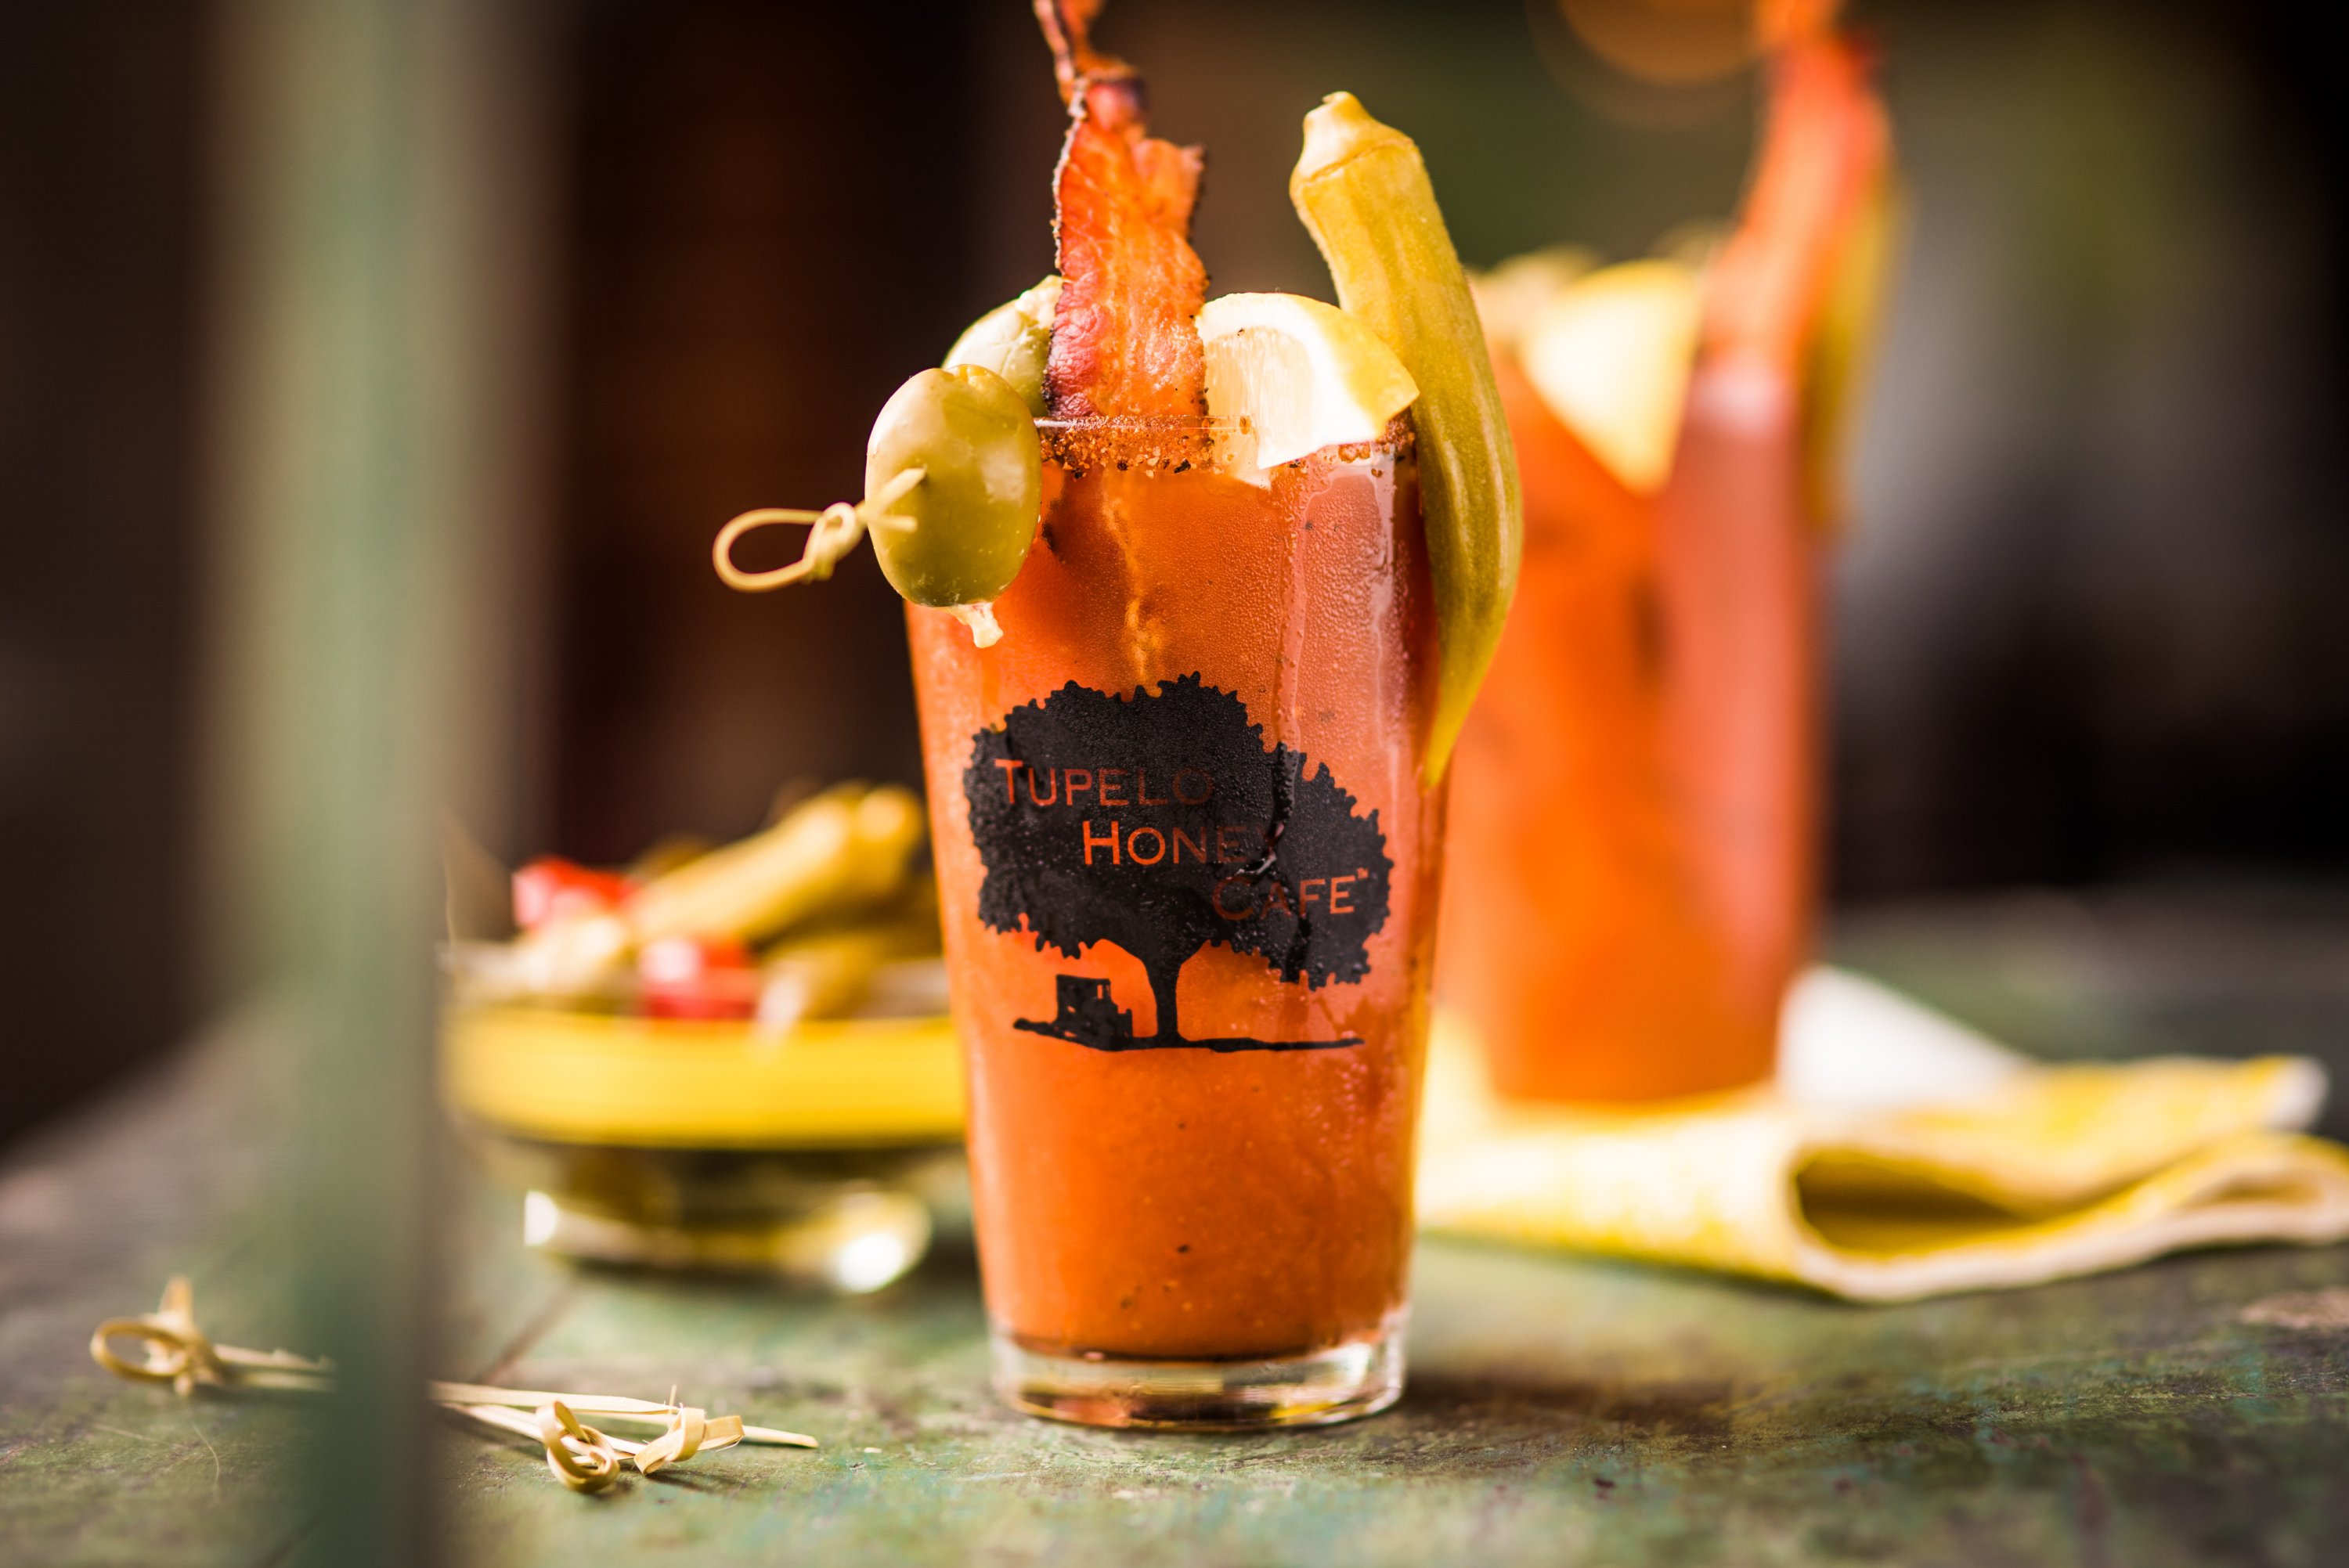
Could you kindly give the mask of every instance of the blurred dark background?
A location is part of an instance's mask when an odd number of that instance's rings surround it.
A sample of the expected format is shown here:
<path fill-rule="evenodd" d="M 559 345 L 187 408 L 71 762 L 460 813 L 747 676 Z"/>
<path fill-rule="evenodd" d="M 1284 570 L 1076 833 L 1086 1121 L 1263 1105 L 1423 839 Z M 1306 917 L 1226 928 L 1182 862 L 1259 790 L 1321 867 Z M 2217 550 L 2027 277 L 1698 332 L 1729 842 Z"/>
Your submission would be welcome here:
<path fill-rule="evenodd" d="M 1856 461 L 1857 519 L 1838 564 L 1831 885 L 1846 911 L 1996 888 L 2131 889 L 2174 881 L 2320 890 L 2349 863 L 2349 544 L 2344 511 L 2341 96 L 2320 8 L 2238 0 L 1885 0 L 1853 12 L 1878 36 L 1910 206 L 1909 240 Z M 497 852 L 623 860 L 665 831 L 744 832 L 794 776 L 919 777 L 897 603 L 863 554 L 825 592 L 749 600 L 722 590 L 706 563 L 715 525 L 743 507 L 852 498 L 872 411 L 973 317 L 1050 269 L 1050 176 L 1061 119 L 1045 55 L 1020 0 L 971 0 L 908 10 L 745 0 L 508 0 L 526 22 L 557 191 L 541 243 L 554 345 L 535 531 L 546 605 L 519 651 L 543 724 Z M 218 663 L 211 391 L 237 351 L 216 311 L 219 2 L 16 4 L 0 82 L 0 1138 L 95 1091 L 225 1002 L 205 845 L 219 772 L 205 707 Z M 1147 69 L 1162 132 L 1210 149 L 1196 239 L 1218 289 L 1328 290 L 1284 192 L 1302 112 L 1341 85 L 1420 139 L 1464 255 L 1478 265 L 1566 239 L 1626 256 L 1734 203 L 1752 138 L 1755 98 L 1745 72 L 1667 88 L 1618 71 L 1588 42 L 1634 1 L 1116 0 L 1100 36 Z"/>

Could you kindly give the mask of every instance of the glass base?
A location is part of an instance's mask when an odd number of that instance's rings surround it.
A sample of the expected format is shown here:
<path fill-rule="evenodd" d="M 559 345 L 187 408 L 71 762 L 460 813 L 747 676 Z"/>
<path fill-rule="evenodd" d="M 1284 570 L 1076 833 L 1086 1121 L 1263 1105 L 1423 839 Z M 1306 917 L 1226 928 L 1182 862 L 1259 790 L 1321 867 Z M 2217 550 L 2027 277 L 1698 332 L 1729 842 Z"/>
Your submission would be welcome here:
<path fill-rule="evenodd" d="M 878 1290 L 910 1271 L 926 1253 L 932 1231 L 928 1210 L 919 1198 L 903 1191 L 849 1190 L 762 1220 L 720 1223 L 658 1223 L 600 1212 L 543 1191 L 532 1190 L 523 1196 L 524 1245 L 592 1262 L 660 1269 L 769 1273 L 854 1295 Z"/>
<path fill-rule="evenodd" d="M 475 1128 L 470 1143 L 499 1182 L 523 1190 L 523 1238 L 527 1246 L 584 1261 L 648 1269 L 758 1273 L 854 1295 L 881 1289 L 917 1265 L 930 1243 L 934 1213 L 968 1213 L 960 1150 L 935 1146 L 861 1150 L 682 1150 L 542 1142 Z"/>
<path fill-rule="evenodd" d="M 996 1392 L 1011 1406 L 1030 1414 L 1091 1426 L 1206 1431 L 1232 1431 L 1330 1424 L 1384 1410 L 1400 1398 L 1404 1379 L 1403 1313 L 1397 1312 L 1374 1338 L 1299 1356 L 1233 1361 L 1154 1361 L 1093 1356 L 1057 1356 L 1027 1349 L 999 1327 L 991 1332 Z"/>

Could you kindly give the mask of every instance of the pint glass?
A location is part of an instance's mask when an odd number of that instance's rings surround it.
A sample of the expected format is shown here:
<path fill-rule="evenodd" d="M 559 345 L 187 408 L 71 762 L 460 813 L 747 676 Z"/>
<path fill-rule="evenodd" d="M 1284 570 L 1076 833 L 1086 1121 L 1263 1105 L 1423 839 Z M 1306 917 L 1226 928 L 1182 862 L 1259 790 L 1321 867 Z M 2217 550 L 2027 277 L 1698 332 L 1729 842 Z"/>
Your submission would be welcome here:
<path fill-rule="evenodd" d="M 1339 1420 L 1388 1405 L 1401 1391 L 1415 1120 L 1441 867 L 1443 795 L 1421 778 L 1435 691 L 1434 618 L 1409 437 L 1322 452 L 1246 479 L 1211 466 L 1200 425 L 1112 419 L 1046 426 L 1044 501 L 1035 549 L 996 607 L 1003 639 L 982 650 L 955 618 L 908 608 L 954 1009 L 967 1051 L 975 1218 L 1000 1393 L 1020 1408 L 1097 1425 L 1237 1428 Z"/>

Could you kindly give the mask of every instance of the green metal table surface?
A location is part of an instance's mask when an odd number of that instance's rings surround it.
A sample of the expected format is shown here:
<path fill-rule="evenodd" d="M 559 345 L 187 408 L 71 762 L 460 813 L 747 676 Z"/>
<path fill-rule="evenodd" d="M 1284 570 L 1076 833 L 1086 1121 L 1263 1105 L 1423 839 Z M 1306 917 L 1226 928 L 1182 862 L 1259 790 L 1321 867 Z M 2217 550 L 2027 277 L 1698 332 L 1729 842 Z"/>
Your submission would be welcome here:
<path fill-rule="evenodd" d="M 1429 1240 L 1417 1255 L 1410 1391 L 1396 1410 L 1347 1427 L 1276 1435 L 1199 1437 L 1092 1431 L 1015 1417 L 990 1400 L 974 1261 L 966 1240 L 948 1239 L 912 1277 L 869 1299 L 835 1300 L 768 1285 L 573 1269 L 521 1250 L 511 1197 L 459 1177 L 447 1199 L 454 1249 L 440 1360 L 454 1375 L 689 1398 L 821 1437 L 817 1452 L 739 1449 L 591 1499 L 556 1488 L 533 1449 L 451 1427 L 435 1445 L 440 1529 L 451 1556 L 487 1563 L 2331 1563 L 2349 1558 L 2349 1248 L 2207 1252 L 2091 1280 L 1893 1307 L 1854 1307 L 1798 1292 L 1629 1264 Z M 254 1198 L 273 1161 L 248 1028 L 229 1027 L 124 1101 L 17 1152 L 0 1181 L 0 1561 L 264 1563 L 281 1559 L 307 1526 L 285 1463 L 323 1412 L 296 1399 L 181 1399 L 100 1373 L 82 1347 L 99 1317 L 144 1309 L 171 1269 L 191 1273 L 205 1326 L 222 1341 L 269 1346 L 280 1243 Z M 1999 975 L 1996 906 L 1945 912 L 1850 933 L 1846 950 L 1924 991 L 1966 997 L 2020 1030 L 2034 992 Z M 2111 1040 L 2139 1038 L 2127 986 L 2075 987 L 2042 1022 L 2097 1016 Z M 2336 1047 L 2349 998 L 2314 983 L 2292 1015 Z M 2245 1006 L 2271 995 L 2277 977 L 2250 959 Z"/>

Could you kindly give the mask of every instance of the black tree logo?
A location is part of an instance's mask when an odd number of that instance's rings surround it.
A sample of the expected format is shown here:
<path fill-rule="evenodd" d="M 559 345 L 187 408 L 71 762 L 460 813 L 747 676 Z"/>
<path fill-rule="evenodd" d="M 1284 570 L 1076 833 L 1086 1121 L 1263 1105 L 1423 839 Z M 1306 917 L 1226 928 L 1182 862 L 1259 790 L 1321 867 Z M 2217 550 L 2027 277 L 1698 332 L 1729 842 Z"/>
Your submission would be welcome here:
<path fill-rule="evenodd" d="M 1055 1019 L 1018 1021 L 1018 1027 L 1102 1049 L 1188 1047 L 1219 1050 L 1304 1048 L 1360 1044 L 1358 1039 L 1278 1042 L 1244 1038 L 1186 1039 L 1177 1026 L 1176 980 L 1185 961 L 1210 943 L 1261 956 L 1287 981 L 1312 987 L 1368 974 L 1367 939 L 1387 921 L 1391 867 L 1375 810 L 1364 817 L 1330 772 L 1283 744 L 1267 748 L 1241 698 L 1193 675 L 1121 696 L 1071 684 L 1008 713 L 1002 727 L 979 731 L 964 782 L 972 831 L 987 872 L 979 892 L 979 919 L 997 931 L 1025 932 L 1072 959 L 1097 942 L 1111 942 L 1142 962 L 1154 995 L 1157 1033 L 1136 1037 L 1129 1011 L 1114 1007 L 1103 979 L 1062 975 Z"/>

